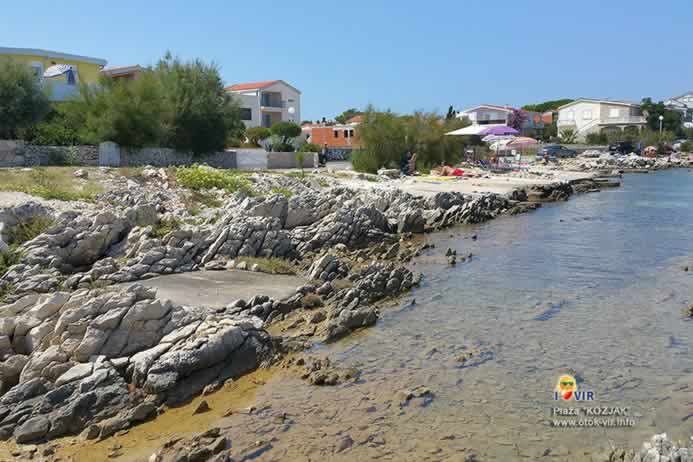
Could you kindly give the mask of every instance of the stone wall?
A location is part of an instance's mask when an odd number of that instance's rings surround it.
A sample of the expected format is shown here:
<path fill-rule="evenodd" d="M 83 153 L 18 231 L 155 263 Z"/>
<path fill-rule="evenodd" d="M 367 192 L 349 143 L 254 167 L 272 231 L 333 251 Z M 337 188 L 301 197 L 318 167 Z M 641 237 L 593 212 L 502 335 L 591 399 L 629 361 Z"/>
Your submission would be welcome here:
<path fill-rule="evenodd" d="M 296 152 L 270 152 L 266 153 L 267 157 L 267 168 L 272 169 L 276 169 L 299 168 L 300 166 L 296 157 Z M 318 168 L 318 153 L 304 152 L 303 168 Z"/>
<path fill-rule="evenodd" d="M 112 142 L 105 142 L 97 146 L 45 146 L 31 145 L 19 140 L 0 140 L 0 167 L 18 167 L 48 165 L 66 165 L 129 167 L 151 165 L 156 167 L 179 166 L 187 166 L 195 163 L 206 164 L 215 168 L 253 170 L 288 168 L 299 168 L 295 152 L 267 152 L 263 149 L 238 149 L 195 156 L 191 153 L 179 152 L 169 148 L 154 147 L 137 149 L 124 148 Z M 304 168 L 316 168 L 318 164 L 318 156 L 314 153 L 304 153 Z"/>
<path fill-rule="evenodd" d="M 236 153 L 232 151 L 217 152 L 198 156 L 195 156 L 191 153 L 182 153 L 169 148 L 153 148 L 131 149 L 121 148 L 119 167 L 152 165 L 157 167 L 176 166 L 187 166 L 197 163 L 206 164 L 216 168 L 233 169 L 237 167 L 236 160 Z"/>
<path fill-rule="evenodd" d="M 68 147 L 66 146 L 42 146 L 26 144 L 23 140 L 0 140 L 0 167 L 37 166 L 74 164 L 88 166 L 98 166 L 99 150 L 98 146 L 92 146 L 88 145 Z"/>

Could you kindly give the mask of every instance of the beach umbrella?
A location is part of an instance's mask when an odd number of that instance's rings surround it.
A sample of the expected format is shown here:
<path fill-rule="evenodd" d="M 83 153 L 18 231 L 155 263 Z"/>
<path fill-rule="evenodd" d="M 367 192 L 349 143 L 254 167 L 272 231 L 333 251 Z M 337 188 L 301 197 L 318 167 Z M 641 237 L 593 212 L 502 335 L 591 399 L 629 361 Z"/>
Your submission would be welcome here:
<path fill-rule="evenodd" d="M 512 140 L 508 139 L 504 139 L 506 140 L 499 140 L 490 144 L 489 149 L 493 151 L 499 151 L 508 149 L 508 143 Z"/>
<path fill-rule="evenodd" d="M 509 147 L 515 147 L 526 146 L 535 145 L 539 142 L 535 139 L 527 137 L 519 137 L 510 141 L 508 144 Z"/>
<path fill-rule="evenodd" d="M 67 64 L 57 64 L 49 67 L 44 71 L 43 76 L 45 78 L 52 78 L 60 76 L 72 70 L 72 66 Z"/>
<path fill-rule="evenodd" d="M 518 135 L 519 131 L 511 127 L 504 125 L 498 125 L 496 126 L 492 126 L 479 131 L 479 136 L 490 135 Z"/>
<path fill-rule="evenodd" d="M 483 138 L 482 139 L 483 142 L 489 143 L 493 143 L 498 141 L 509 140 L 516 138 L 512 135 L 488 135 Z"/>

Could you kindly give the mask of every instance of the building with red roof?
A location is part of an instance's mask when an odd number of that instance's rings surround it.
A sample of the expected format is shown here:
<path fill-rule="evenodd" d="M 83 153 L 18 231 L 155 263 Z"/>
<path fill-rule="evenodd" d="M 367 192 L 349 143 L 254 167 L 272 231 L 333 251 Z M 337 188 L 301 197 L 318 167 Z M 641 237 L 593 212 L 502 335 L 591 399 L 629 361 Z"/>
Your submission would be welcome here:
<path fill-rule="evenodd" d="M 261 126 L 269 128 L 276 123 L 282 121 L 288 121 L 300 124 L 301 98 L 301 92 L 293 86 L 282 80 L 266 80 L 254 82 L 239 83 L 228 86 L 224 89 L 235 98 L 241 108 L 241 118 L 247 128 Z"/>

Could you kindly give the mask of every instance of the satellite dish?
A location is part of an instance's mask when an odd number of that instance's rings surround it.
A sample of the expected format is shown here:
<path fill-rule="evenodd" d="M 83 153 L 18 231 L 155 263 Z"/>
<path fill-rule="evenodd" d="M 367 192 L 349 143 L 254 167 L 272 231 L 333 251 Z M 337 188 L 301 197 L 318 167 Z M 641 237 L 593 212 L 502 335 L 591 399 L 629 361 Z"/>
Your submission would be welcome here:
<path fill-rule="evenodd" d="M 71 65 L 63 64 L 56 64 L 58 65 L 53 65 L 49 67 L 44 71 L 43 76 L 45 78 L 53 78 L 58 77 L 65 74 L 73 69 Z"/>

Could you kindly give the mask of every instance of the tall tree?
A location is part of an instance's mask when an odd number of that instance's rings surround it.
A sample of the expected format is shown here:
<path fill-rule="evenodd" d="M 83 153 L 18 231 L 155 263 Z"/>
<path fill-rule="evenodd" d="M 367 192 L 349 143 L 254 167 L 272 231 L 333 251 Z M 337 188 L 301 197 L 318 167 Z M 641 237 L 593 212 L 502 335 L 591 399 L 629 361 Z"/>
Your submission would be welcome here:
<path fill-rule="evenodd" d="M 536 104 L 532 104 L 521 106 L 526 111 L 535 112 L 539 112 L 556 111 L 559 107 L 574 101 L 573 99 L 563 98 L 565 99 L 551 100 Z"/>
<path fill-rule="evenodd" d="M 667 108 L 662 101 L 655 103 L 648 97 L 642 100 L 641 105 L 641 109 L 646 118 L 649 129 L 659 131 L 659 117 L 663 116 L 662 125 L 662 129 L 674 132 L 679 132 L 682 128 L 682 115 L 680 112 L 673 110 Z"/>
<path fill-rule="evenodd" d="M 454 119 L 457 115 L 457 113 L 454 109 L 452 105 L 450 105 L 446 114 L 445 119 L 448 120 Z"/>
<path fill-rule="evenodd" d="M 34 76 L 28 66 L 10 61 L 0 64 L 0 138 L 17 138 L 19 131 L 38 122 L 50 112 L 50 104 L 47 97 L 42 90 L 39 83 Z"/>
<path fill-rule="evenodd" d="M 357 115 L 359 115 L 363 113 L 355 108 L 350 108 L 345 111 L 341 114 L 335 117 L 335 119 L 338 123 L 343 124 L 347 123 L 349 119 Z"/>

